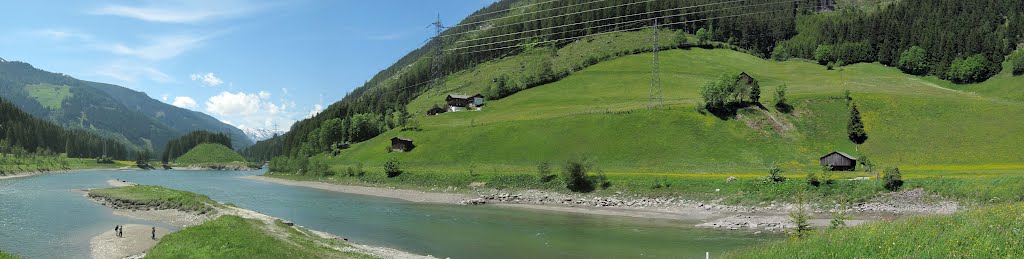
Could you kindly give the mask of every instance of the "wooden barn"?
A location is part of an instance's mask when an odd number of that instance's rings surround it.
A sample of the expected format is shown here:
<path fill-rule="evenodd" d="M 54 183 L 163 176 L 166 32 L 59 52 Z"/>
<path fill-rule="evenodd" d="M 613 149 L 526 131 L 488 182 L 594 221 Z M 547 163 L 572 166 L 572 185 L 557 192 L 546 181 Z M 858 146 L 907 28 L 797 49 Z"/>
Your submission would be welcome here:
<path fill-rule="evenodd" d="M 426 112 L 427 117 L 428 116 L 432 116 L 437 115 L 443 113 L 445 113 L 447 110 L 436 105 L 435 105 L 430 109 Z"/>
<path fill-rule="evenodd" d="M 395 152 L 407 152 L 412 150 L 415 146 L 412 139 L 397 137 L 391 138 L 391 144 L 390 151 Z"/>
<path fill-rule="evenodd" d="M 833 171 L 852 171 L 856 170 L 857 158 L 854 157 L 842 152 L 834 151 L 820 158 L 820 164 L 823 166 L 831 166 Z"/>
<path fill-rule="evenodd" d="M 741 72 L 737 78 L 737 82 L 738 84 L 749 85 L 755 82 L 757 81 L 753 78 L 753 77 L 748 74 L 744 72 Z"/>
<path fill-rule="evenodd" d="M 478 107 L 483 105 L 483 99 L 484 97 L 480 94 L 470 95 L 450 94 L 446 97 L 446 101 L 450 111 L 459 111 L 464 110 L 469 107 Z"/>

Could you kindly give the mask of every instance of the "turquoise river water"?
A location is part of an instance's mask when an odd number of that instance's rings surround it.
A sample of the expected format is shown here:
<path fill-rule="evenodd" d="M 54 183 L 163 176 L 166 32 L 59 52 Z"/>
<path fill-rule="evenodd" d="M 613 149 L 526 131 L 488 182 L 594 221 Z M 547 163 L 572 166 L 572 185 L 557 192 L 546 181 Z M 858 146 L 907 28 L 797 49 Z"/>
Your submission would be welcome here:
<path fill-rule="evenodd" d="M 112 210 L 89 200 L 78 189 L 107 187 L 107 180 L 120 179 L 143 184 L 157 185 L 204 194 L 219 202 L 228 203 L 291 221 L 309 228 L 335 234 L 363 244 L 389 247 L 419 254 L 456 258 L 703 258 L 708 251 L 714 257 L 727 251 L 776 239 L 778 236 L 696 229 L 693 222 L 642 219 L 482 206 L 466 206 L 412 203 L 398 200 L 324 191 L 310 188 L 287 186 L 239 178 L 248 175 L 259 175 L 263 172 L 143 171 L 94 170 L 72 173 L 44 175 L 22 178 L 0 180 L 0 250 L 27 258 L 88 258 L 90 238 L 116 225 L 128 223 L 166 225 L 112 215 Z"/>

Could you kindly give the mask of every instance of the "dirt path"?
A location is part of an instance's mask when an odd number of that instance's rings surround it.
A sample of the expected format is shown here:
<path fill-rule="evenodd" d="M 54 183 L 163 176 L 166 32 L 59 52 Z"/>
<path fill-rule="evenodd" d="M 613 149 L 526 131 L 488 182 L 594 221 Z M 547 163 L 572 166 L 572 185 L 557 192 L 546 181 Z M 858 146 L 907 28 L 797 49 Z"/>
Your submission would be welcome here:
<path fill-rule="evenodd" d="M 113 227 L 109 230 L 92 238 L 90 242 L 91 250 L 91 257 L 95 259 L 118 259 L 141 254 L 147 251 L 158 243 L 160 238 L 171 232 L 167 229 L 156 227 L 156 239 L 152 239 L 152 230 L 153 226 L 145 225 L 129 224 L 123 225 L 124 229 L 121 237 L 116 236 L 114 232 Z"/>

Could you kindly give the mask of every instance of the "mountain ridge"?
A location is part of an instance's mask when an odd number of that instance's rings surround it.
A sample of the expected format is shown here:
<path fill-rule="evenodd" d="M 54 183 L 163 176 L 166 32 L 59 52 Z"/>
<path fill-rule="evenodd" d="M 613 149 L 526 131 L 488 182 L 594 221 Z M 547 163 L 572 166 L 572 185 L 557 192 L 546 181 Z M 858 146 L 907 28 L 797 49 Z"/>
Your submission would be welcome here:
<path fill-rule="evenodd" d="M 116 85 L 77 79 L 66 74 L 50 72 L 37 68 L 26 62 L 4 60 L 0 65 L 0 95 L 33 116 L 54 122 L 63 127 L 85 129 L 105 136 L 124 139 L 139 147 L 156 151 L 162 150 L 168 140 L 195 130 L 207 130 L 217 132 L 225 132 L 232 136 L 238 149 L 252 144 L 242 131 L 203 113 L 184 109 L 155 100 L 144 93 Z M 32 88 L 52 88 L 54 91 L 28 91 Z M 62 92 L 54 96 L 54 92 Z M 49 105 L 43 104 L 44 99 Z"/>

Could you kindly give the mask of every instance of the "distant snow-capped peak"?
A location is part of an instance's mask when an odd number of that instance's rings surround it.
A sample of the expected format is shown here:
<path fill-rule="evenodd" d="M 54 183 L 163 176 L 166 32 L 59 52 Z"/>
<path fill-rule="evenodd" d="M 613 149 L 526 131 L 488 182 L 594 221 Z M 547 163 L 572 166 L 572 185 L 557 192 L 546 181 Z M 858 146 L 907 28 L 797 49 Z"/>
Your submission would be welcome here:
<path fill-rule="evenodd" d="M 276 135 L 281 135 L 285 133 L 285 131 L 268 129 L 258 128 L 251 128 L 242 126 L 238 128 L 243 131 L 247 137 L 251 139 L 254 142 L 256 142 L 272 138 Z"/>

